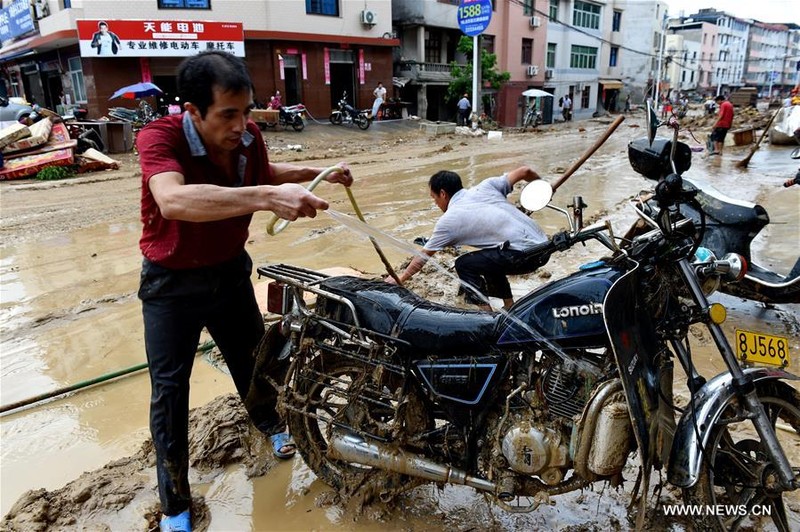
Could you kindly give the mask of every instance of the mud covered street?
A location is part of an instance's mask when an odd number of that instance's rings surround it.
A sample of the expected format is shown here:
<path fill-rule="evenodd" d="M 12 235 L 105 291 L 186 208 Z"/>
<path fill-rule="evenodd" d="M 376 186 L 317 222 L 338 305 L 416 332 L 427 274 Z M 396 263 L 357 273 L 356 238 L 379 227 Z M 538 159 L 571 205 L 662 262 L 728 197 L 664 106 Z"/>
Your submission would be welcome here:
<path fill-rule="evenodd" d="M 135 155 L 122 156 L 122 169 L 59 182 L 0 182 L 1 219 L 0 224 L 0 332 L 0 404 L 5 405 L 145 362 L 140 309 L 136 295 L 141 257 L 138 249 L 140 176 Z M 264 441 L 248 423 L 233 393 L 232 380 L 207 355 L 197 357 L 192 378 L 192 484 L 200 512 L 194 520 L 199 530 L 473 530 L 626 530 L 631 526 L 626 509 L 637 470 L 632 466 L 624 473 L 627 481 L 619 490 L 598 482 L 592 489 L 543 500 L 539 509 L 529 514 L 509 514 L 470 489 L 421 487 L 388 504 L 378 503 L 361 508 L 340 499 L 306 468 L 299 457 L 277 465 Z M 149 530 L 155 522 L 158 499 L 148 427 L 149 383 L 146 372 L 141 372 L 1 417 L 0 422 L 0 509 L 5 517 L 0 528 L 12 530 Z M 440 214 L 428 196 L 427 179 L 440 168 L 459 172 L 467 186 L 528 163 L 552 183 L 604 132 L 610 118 L 542 127 L 532 132 L 504 131 L 501 140 L 456 135 L 428 136 L 412 121 L 376 123 L 368 130 L 311 123 L 303 132 L 266 130 L 272 161 L 295 161 L 323 167 L 347 160 L 356 179 L 352 190 L 369 225 L 409 244 L 418 236 L 428 236 Z M 727 147 L 722 158 L 695 153 L 689 176 L 703 178 L 730 196 L 763 204 L 772 221 L 754 241 L 753 254 L 757 263 L 786 275 L 798 259 L 800 187 L 785 189 L 780 185 L 798 169 L 788 147 L 763 145 L 743 171 L 734 165 L 749 153 L 749 147 Z M 266 235 L 266 214 L 254 216 L 248 248 L 255 264 L 285 262 L 311 268 L 351 267 L 376 277 L 386 274 L 369 240 L 324 214 L 294 223 L 276 237 Z M 588 205 L 585 220 L 610 219 L 616 233 L 623 233 L 635 218 L 627 200 L 654 185 L 629 168 L 626 146 L 631 139 L 644 136 L 644 113 L 631 115 L 596 154 L 558 190 L 553 202 L 565 208 L 578 193 Z M 789 337 L 795 372 L 800 365 L 800 309 L 798 305 L 767 306 L 719 294 L 712 297 L 728 307 L 727 333 L 738 327 Z M 604 254 L 602 248 L 575 247 L 534 274 L 511 279 L 515 298 Z M 458 305 L 455 282 L 431 265 L 408 286 L 429 299 Z M 663 515 L 662 505 L 676 503 L 681 495 L 665 486 L 660 503 L 651 497 L 650 524 L 656 529 L 684 530 L 689 524 Z M 724 370 L 707 335 L 697 331 L 693 346 L 696 363 L 711 375 Z M 315 190 L 339 213 L 354 212 L 342 188 L 324 183 Z M 564 217 L 547 209 L 533 216 L 549 235 L 566 226 Z M 408 257 L 408 251 L 380 241 L 391 263 L 399 267 Z M 788 501 L 792 529 L 800 529 L 800 496 Z M 796 464 L 800 457 L 800 438 L 782 432 Z M 442 266 L 451 268 L 455 256 L 440 254 Z M 692 131 L 702 142 L 709 130 L 698 126 Z M 685 396 L 687 390 L 676 371 L 676 389 Z M 686 143 L 697 144 L 687 133 Z"/>

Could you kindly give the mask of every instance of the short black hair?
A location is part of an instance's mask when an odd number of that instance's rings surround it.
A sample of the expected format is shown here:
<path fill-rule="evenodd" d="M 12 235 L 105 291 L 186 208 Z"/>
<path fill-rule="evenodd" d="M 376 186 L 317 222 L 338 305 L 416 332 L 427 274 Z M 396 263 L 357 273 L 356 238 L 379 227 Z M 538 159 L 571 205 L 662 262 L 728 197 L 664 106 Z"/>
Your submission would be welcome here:
<path fill-rule="evenodd" d="M 442 189 L 451 197 L 456 193 L 463 188 L 462 180 L 458 174 L 451 171 L 443 170 L 434 174 L 429 180 L 429 187 L 434 194 L 438 194 Z"/>
<path fill-rule="evenodd" d="M 98 24 L 98 29 L 102 27 L 102 26 L 106 26 L 106 28 L 108 28 L 108 24 L 104 21 L 99 21 Z"/>
<path fill-rule="evenodd" d="M 250 89 L 255 94 L 255 90 L 246 66 L 243 60 L 229 53 L 221 51 L 205 51 L 186 59 L 179 65 L 177 72 L 177 88 L 181 101 L 193 103 L 200 112 L 201 117 L 205 118 L 208 109 L 213 103 L 213 88 L 217 87 L 225 92 L 239 93 Z"/>
<path fill-rule="evenodd" d="M 722 95 L 718 95 L 715 97 L 715 101 L 724 101 L 726 98 Z"/>

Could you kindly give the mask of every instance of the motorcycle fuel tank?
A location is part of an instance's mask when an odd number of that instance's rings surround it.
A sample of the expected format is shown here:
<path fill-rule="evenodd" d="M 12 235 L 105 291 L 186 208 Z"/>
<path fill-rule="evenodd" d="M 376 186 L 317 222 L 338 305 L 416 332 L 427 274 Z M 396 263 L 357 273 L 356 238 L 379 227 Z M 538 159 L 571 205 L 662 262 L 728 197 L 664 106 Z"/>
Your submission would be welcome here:
<path fill-rule="evenodd" d="M 509 311 L 508 316 L 504 316 L 499 325 L 501 333 L 498 344 L 506 344 L 535 342 L 539 338 L 544 337 L 565 347 L 598 347 L 607 344 L 607 336 L 603 318 L 603 302 L 608 291 L 616 279 L 622 275 L 623 271 L 603 265 L 587 267 L 567 277 L 541 287 L 518 301 Z"/>

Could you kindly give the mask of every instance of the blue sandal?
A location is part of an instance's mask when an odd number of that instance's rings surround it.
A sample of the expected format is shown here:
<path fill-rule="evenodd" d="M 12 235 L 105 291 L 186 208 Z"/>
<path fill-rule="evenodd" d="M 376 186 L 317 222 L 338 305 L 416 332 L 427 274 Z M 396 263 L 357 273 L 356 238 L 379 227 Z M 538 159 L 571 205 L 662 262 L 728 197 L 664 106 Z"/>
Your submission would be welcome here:
<path fill-rule="evenodd" d="M 188 509 L 183 512 L 173 516 L 164 515 L 161 520 L 159 527 L 162 532 L 191 532 L 192 530 L 190 520 L 190 512 Z"/>
<path fill-rule="evenodd" d="M 296 453 L 296 446 L 294 441 L 291 436 L 285 432 L 280 432 L 269 437 L 272 444 L 274 456 L 279 459 L 288 459 L 293 457 Z M 285 447 L 291 447 L 290 451 L 286 452 L 280 452 Z"/>

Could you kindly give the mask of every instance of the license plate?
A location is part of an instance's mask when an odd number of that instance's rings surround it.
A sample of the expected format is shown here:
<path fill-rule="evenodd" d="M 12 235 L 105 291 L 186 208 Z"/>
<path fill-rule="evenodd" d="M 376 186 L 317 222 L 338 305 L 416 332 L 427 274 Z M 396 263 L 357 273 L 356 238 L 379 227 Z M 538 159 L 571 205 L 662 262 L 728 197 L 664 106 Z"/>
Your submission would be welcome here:
<path fill-rule="evenodd" d="M 789 343 L 787 338 L 739 329 L 735 329 L 735 347 L 738 358 L 743 361 L 749 363 L 756 363 L 787 367 L 790 365 Z"/>

